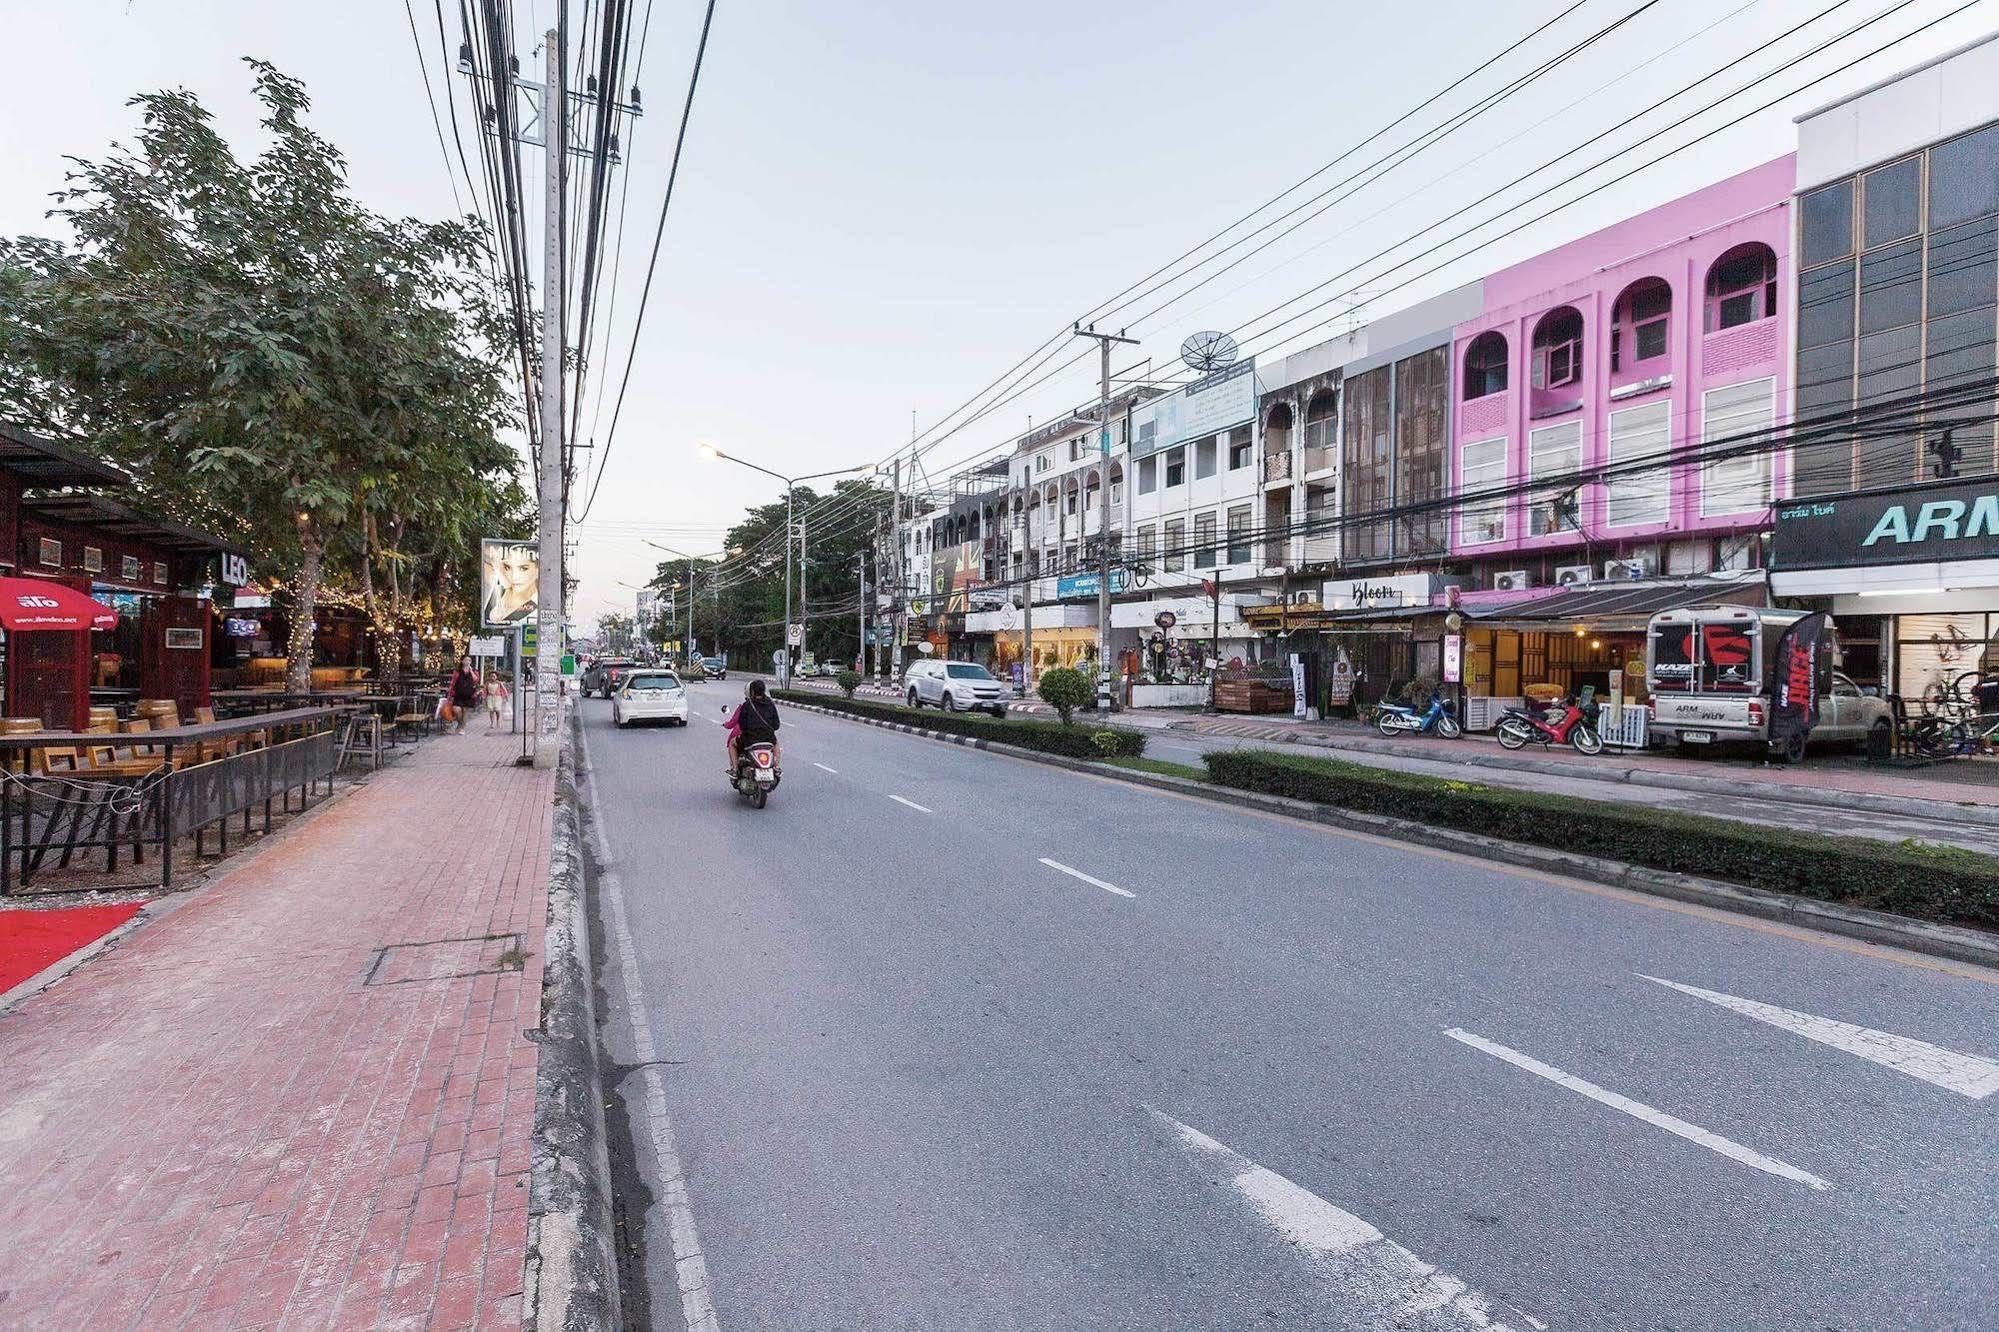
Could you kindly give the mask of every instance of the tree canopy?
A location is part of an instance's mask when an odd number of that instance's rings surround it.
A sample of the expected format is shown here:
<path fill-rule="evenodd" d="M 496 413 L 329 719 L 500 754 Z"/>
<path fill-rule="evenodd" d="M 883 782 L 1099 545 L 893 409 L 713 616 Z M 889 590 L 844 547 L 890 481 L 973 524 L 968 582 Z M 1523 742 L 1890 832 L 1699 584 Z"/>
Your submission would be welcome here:
<path fill-rule="evenodd" d="M 131 470 L 150 501 L 173 517 L 240 541 L 259 569 L 287 582 L 293 603 L 292 682 L 301 687 L 310 664 L 312 608 L 328 580 L 367 602 L 389 650 L 419 609 L 436 624 L 472 625 L 479 536 L 517 534 L 530 519 L 516 452 L 501 436 L 520 413 L 507 368 L 515 349 L 486 238 L 475 220 L 386 219 L 350 196 L 344 158 L 304 122 L 310 103 L 302 85 L 265 62 L 250 60 L 265 145 L 253 159 L 240 160 L 192 93 L 175 89 L 136 96 L 141 122 L 135 149 L 116 144 L 98 161 L 76 159 L 51 213 L 70 228 L 70 241 L 34 236 L 0 240 L 0 409 L 33 428 L 80 443 Z"/>

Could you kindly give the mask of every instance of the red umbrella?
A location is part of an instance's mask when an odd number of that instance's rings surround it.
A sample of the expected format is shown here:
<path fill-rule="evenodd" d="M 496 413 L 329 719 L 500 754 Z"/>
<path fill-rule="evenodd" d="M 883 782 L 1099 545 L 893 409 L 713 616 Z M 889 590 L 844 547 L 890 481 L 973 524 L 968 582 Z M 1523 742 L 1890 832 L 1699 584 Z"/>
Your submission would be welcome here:
<path fill-rule="evenodd" d="M 73 631 L 114 628 L 120 619 L 117 611 L 66 585 L 33 578 L 0 577 L 0 626 L 9 631 Z"/>

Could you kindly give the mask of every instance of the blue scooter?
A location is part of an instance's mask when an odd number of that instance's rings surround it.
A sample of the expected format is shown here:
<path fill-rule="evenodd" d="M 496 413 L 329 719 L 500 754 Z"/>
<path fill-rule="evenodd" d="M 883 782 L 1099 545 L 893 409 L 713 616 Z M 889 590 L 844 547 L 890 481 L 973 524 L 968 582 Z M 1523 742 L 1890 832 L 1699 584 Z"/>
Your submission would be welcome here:
<path fill-rule="evenodd" d="M 1452 740 L 1461 737 L 1461 728 L 1441 694 L 1432 694 L 1426 709 L 1420 712 L 1405 705 L 1383 703 L 1378 710 L 1376 723 L 1381 735 L 1391 738 L 1399 734 L 1435 734 Z"/>

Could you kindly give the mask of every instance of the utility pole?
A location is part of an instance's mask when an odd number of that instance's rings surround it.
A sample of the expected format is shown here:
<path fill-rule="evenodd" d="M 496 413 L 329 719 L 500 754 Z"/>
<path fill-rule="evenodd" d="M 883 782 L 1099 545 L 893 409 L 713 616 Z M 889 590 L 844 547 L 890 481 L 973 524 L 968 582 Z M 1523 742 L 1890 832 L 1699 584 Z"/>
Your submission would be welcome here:
<path fill-rule="evenodd" d="M 1073 329 L 1074 336 L 1096 339 L 1100 349 L 1099 466 L 1100 477 L 1099 594 L 1097 709 L 1101 715 L 1112 710 L 1112 680 L 1109 646 L 1112 593 L 1111 580 L 1111 483 L 1109 473 L 1111 454 L 1110 408 L 1111 388 L 1111 349 L 1114 344 L 1136 345 L 1138 340 L 1127 337 L 1121 329 L 1117 334 L 1097 333 L 1093 324 L 1086 330 L 1078 323 Z"/>
<path fill-rule="evenodd" d="M 691 561 L 688 568 L 687 587 L 687 637 L 684 646 L 684 661 L 691 661 L 695 655 L 694 626 L 695 598 L 695 573 Z"/>
<path fill-rule="evenodd" d="M 564 151 L 567 140 L 567 96 L 563 84 L 562 54 L 556 30 L 545 32 L 546 90 L 543 101 L 546 183 L 544 209 L 543 320 L 539 393 L 541 448 L 537 479 L 539 565 L 536 664 L 536 715 L 533 766 L 539 770 L 556 767 L 559 756 L 563 681 L 561 673 L 564 619 L 563 554 L 564 385 L 562 307 L 566 278 L 562 241 Z M 498 95 L 512 96 L 510 87 Z"/>
<path fill-rule="evenodd" d="M 858 672 L 865 672 L 866 667 L 867 637 L 867 600 L 866 555 L 865 550 L 857 553 L 857 570 L 859 593 L 859 637 L 857 641 L 857 664 Z"/>
<path fill-rule="evenodd" d="M 799 613 L 798 622 L 800 659 L 804 658 L 806 646 L 806 623 L 809 617 L 809 584 L 806 542 L 806 523 L 800 522 L 798 526 L 798 559 Z"/>
<path fill-rule="evenodd" d="M 787 481 L 787 513 L 784 546 L 784 574 L 785 578 L 784 621 L 781 637 L 781 659 L 778 684 L 782 688 L 788 688 L 791 680 L 791 667 L 792 589 L 793 485 Z"/>
<path fill-rule="evenodd" d="M 901 473 L 901 459 L 897 456 L 892 467 L 892 488 L 891 531 L 894 551 L 893 564 L 895 576 L 891 611 L 893 619 L 893 639 L 890 655 L 890 672 L 895 679 L 900 680 L 907 627 L 907 571 L 903 556 Z"/>

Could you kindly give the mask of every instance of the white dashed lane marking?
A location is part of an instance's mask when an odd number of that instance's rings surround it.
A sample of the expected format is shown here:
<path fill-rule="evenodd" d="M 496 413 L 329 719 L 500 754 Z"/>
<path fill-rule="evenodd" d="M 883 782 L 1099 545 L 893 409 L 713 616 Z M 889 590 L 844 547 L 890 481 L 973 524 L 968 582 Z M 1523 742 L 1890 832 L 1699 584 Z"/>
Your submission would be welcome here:
<path fill-rule="evenodd" d="M 1641 977 L 1661 985 L 1973 1099 L 1982 1099 L 1999 1090 L 1999 1062 L 1982 1056 L 1959 1053 L 1922 1041 L 1639 973 Z"/>
<path fill-rule="evenodd" d="M 898 795 L 891 794 L 889 798 L 894 801 L 919 812 L 928 814 L 935 811 Z"/>
<path fill-rule="evenodd" d="M 1832 1185 L 1819 1177 L 1654 1108 L 1611 1091 L 1476 1034 L 1453 1028 L 1443 1034 L 1592 1100 L 1615 1109 L 1761 1172 L 1804 1184 L 1816 1190 L 1828 1190 Z"/>
<path fill-rule="evenodd" d="M 1374 1226 L 1200 1132 L 1147 1105 L 1148 1114 L 1173 1133 L 1187 1153 L 1202 1166 L 1222 1175 L 1225 1183 L 1249 1202 L 1268 1225 L 1316 1260 L 1339 1298 L 1357 1303 L 1343 1326 L 1436 1329 L 1479 1329 L 1483 1332 L 1511 1332 L 1509 1325 L 1494 1316 L 1493 1303 L 1459 1279 L 1440 1270 L 1388 1238 Z"/>
<path fill-rule="evenodd" d="M 837 775 L 837 770 L 821 763 L 814 762 L 812 766 L 830 774 Z"/>
<path fill-rule="evenodd" d="M 1135 894 L 1069 866 L 1042 856 L 1039 863 L 1111 893 L 1127 898 L 1134 898 Z"/>

